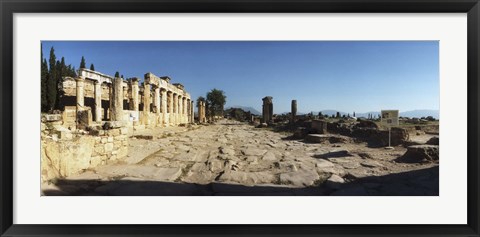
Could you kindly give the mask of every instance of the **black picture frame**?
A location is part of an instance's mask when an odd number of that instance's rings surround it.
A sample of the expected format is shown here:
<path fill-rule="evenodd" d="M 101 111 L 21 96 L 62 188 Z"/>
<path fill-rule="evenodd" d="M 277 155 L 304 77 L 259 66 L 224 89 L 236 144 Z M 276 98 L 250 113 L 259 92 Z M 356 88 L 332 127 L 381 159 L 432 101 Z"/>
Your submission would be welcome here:
<path fill-rule="evenodd" d="M 275 235 L 288 236 L 353 236 L 360 235 L 369 236 L 373 235 L 422 236 L 479 236 L 479 157 L 479 81 L 479 70 L 480 66 L 479 51 L 480 4 L 478 0 L 335 0 L 305 0 L 301 1 L 289 0 L 232 0 L 228 1 L 210 0 L 87 0 L 83 1 L 51 0 L 0 0 L 1 18 L 1 50 L 2 54 L 0 68 L 1 76 L 1 128 L 0 157 L 1 173 L 0 188 L 1 236 L 134 236 L 138 235 L 179 236 L 271 236 Z M 72 13 L 99 12 L 117 13 L 146 12 L 191 13 L 195 12 L 252 13 L 282 13 L 286 12 L 305 13 L 323 12 L 332 13 L 444 13 L 459 12 L 468 13 L 468 96 L 468 216 L 466 225 L 25 225 L 13 224 L 13 158 L 13 123 L 13 13 L 38 13 Z"/>

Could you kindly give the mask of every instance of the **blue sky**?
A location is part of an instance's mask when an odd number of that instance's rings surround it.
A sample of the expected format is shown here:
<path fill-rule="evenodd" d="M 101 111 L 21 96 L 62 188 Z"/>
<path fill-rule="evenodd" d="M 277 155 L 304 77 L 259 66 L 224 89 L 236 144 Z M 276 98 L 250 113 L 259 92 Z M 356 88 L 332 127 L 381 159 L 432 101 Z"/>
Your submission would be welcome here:
<path fill-rule="evenodd" d="M 78 69 L 82 55 L 86 58 L 87 68 L 93 63 L 96 70 L 113 76 L 117 70 L 126 77 L 142 77 L 147 71 L 159 76 L 170 76 L 173 83 L 182 83 L 194 99 L 205 94 L 213 88 L 222 89 L 227 97 L 226 107 L 238 105 L 249 106 L 261 111 L 262 97 L 273 96 L 274 113 L 290 112 L 291 99 L 297 99 L 298 111 L 304 113 L 329 109 L 333 109 L 345 112 L 360 112 L 379 111 L 383 109 L 397 109 L 404 111 L 419 109 L 439 109 L 439 41 L 42 41 L 44 57 L 48 58 L 50 47 L 54 47 L 57 58 L 65 57 L 65 61 Z"/>

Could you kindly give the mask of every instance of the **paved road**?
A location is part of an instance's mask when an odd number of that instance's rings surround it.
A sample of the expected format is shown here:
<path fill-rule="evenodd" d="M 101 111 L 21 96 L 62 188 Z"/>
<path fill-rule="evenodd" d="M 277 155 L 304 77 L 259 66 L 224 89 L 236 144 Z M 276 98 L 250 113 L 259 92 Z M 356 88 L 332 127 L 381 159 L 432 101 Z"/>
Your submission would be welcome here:
<path fill-rule="evenodd" d="M 77 176 L 58 181 L 56 185 L 44 186 L 44 194 L 49 195 L 208 195 L 432 195 L 438 195 L 438 164 L 402 164 L 394 161 L 405 152 L 405 148 L 399 147 L 392 151 L 369 148 L 363 143 L 331 144 L 316 144 L 288 139 L 288 134 L 277 133 L 265 128 L 255 128 L 250 125 L 228 120 L 223 120 L 214 125 L 159 129 L 145 132 L 152 136 L 151 140 L 131 138 L 129 157 L 123 162 L 101 166 Z"/>

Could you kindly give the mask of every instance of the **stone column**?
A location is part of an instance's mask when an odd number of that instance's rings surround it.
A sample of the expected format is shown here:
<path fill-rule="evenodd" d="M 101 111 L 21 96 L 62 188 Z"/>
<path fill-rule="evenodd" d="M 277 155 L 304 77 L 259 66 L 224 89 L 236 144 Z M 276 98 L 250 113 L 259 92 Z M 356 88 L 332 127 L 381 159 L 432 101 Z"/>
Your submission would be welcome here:
<path fill-rule="evenodd" d="M 191 123 L 191 119 L 190 121 L 191 117 L 190 112 L 191 111 L 190 106 L 191 106 L 190 99 L 187 98 L 186 102 L 187 106 L 187 116 L 186 114 L 187 118 L 187 123 Z"/>
<path fill-rule="evenodd" d="M 207 122 L 206 113 L 206 102 L 202 102 L 202 114 L 203 122 Z"/>
<path fill-rule="evenodd" d="M 183 98 L 180 94 L 178 97 L 178 107 L 177 120 L 177 124 L 181 124 L 183 122 L 182 117 L 183 119 Z"/>
<path fill-rule="evenodd" d="M 203 122 L 207 122 L 206 121 L 205 115 L 206 117 L 205 108 L 205 102 L 201 101 L 203 102 L 200 102 L 201 113 L 199 114 L 201 114 L 200 118 L 200 122 L 205 123 Z"/>
<path fill-rule="evenodd" d="M 170 124 L 175 125 L 176 125 L 177 120 L 176 119 L 178 106 L 177 101 L 178 98 L 176 93 L 173 93 L 172 96 L 172 113 L 170 115 Z"/>
<path fill-rule="evenodd" d="M 297 111 L 297 102 L 296 100 L 292 100 L 291 105 L 291 117 L 292 115 L 291 121 L 292 123 L 295 122 Z"/>
<path fill-rule="evenodd" d="M 193 123 L 194 123 L 194 101 L 192 100 L 189 102 L 191 103 L 190 110 L 190 117 L 191 115 L 190 122 Z"/>
<path fill-rule="evenodd" d="M 139 111 L 139 88 L 138 81 L 135 77 L 133 80 L 132 78 L 132 96 L 133 110 L 135 111 Z"/>
<path fill-rule="evenodd" d="M 161 94 L 161 106 L 160 110 L 161 110 L 162 121 L 162 125 L 165 126 L 168 124 L 167 117 L 167 94 L 165 89 L 163 88 L 162 87 L 160 92 Z"/>
<path fill-rule="evenodd" d="M 144 100 L 143 115 L 144 113 L 143 120 L 145 125 L 149 125 L 150 123 L 149 119 L 150 107 L 150 84 L 146 82 L 144 84 Z"/>
<path fill-rule="evenodd" d="M 202 122 L 201 117 L 201 103 L 203 102 L 199 101 L 197 103 L 198 106 L 197 107 L 198 112 L 197 110 L 198 120 L 199 124 L 200 123 Z"/>
<path fill-rule="evenodd" d="M 161 123 L 160 105 L 160 88 L 156 87 L 155 87 L 154 91 L 153 100 L 156 111 L 156 120 L 157 122 L 156 124 L 158 127 Z"/>
<path fill-rule="evenodd" d="M 267 96 L 262 99 L 263 101 L 263 107 L 262 112 L 263 122 L 268 124 L 272 122 L 273 108 L 272 98 L 271 96 Z"/>
<path fill-rule="evenodd" d="M 94 88 L 95 106 L 95 120 L 96 122 L 100 122 L 102 121 L 102 117 L 101 96 L 101 85 L 100 81 L 96 80 L 98 81 L 94 81 Z"/>
<path fill-rule="evenodd" d="M 84 86 L 85 78 L 81 77 L 77 77 L 76 80 L 76 106 L 77 112 L 83 110 L 84 106 Z"/>
<path fill-rule="evenodd" d="M 113 86 L 112 95 L 113 100 L 112 103 L 111 116 L 111 121 L 121 121 L 123 116 L 123 79 L 121 78 L 114 78 L 113 81 Z"/>
<path fill-rule="evenodd" d="M 189 108 L 188 110 L 189 104 L 187 98 L 185 97 L 183 101 L 184 103 L 184 123 L 188 123 L 188 114 Z"/>

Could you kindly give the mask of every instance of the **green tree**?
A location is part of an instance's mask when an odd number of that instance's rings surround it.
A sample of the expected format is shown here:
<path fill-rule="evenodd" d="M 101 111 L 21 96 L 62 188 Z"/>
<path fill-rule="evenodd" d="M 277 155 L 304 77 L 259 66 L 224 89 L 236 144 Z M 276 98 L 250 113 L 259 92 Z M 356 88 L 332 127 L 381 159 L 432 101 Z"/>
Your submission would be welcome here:
<path fill-rule="evenodd" d="M 48 111 L 47 91 L 48 75 L 48 65 L 47 61 L 43 56 L 43 47 L 41 47 L 41 111 L 44 112 Z"/>
<path fill-rule="evenodd" d="M 209 116 L 223 116 L 224 106 L 226 102 L 226 98 L 225 94 L 222 90 L 214 89 L 207 93 L 207 98 L 206 98 L 208 110 L 207 108 L 206 112 L 207 110 Z"/>
<path fill-rule="evenodd" d="M 57 70 L 56 63 L 56 58 L 53 46 L 50 51 L 49 64 L 49 69 L 47 87 L 47 110 L 50 111 L 54 109 L 56 103 L 57 93 L 57 75 L 56 68 Z"/>
<path fill-rule="evenodd" d="M 90 66 L 90 70 L 95 71 L 95 68 L 93 62 Z"/>
<path fill-rule="evenodd" d="M 340 118 L 340 112 L 336 112 L 336 118 Z"/>
<path fill-rule="evenodd" d="M 60 109 L 60 104 L 61 100 L 64 95 L 63 86 L 63 82 L 64 82 L 63 78 L 69 74 L 68 69 L 65 63 L 65 59 L 63 56 L 59 62 L 57 59 L 56 68 L 57 77 L 56 75 L 57 81 L 56 87 L 57 91 L 57 94 L 55 107 L 56 109 Z"/>
<path fill-rule="evenodd" d="M 86 68 L 86 64 L 84 56 L 82 56 L 80 65 L 80 69 L 82 69 Z"/>
<path fill-rule="evenodd" d="M 118 71 L 117 70 L 114 76 L 116 78 L 120 77 L 120 75 Z"/>

